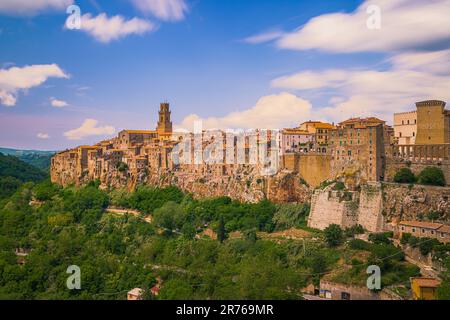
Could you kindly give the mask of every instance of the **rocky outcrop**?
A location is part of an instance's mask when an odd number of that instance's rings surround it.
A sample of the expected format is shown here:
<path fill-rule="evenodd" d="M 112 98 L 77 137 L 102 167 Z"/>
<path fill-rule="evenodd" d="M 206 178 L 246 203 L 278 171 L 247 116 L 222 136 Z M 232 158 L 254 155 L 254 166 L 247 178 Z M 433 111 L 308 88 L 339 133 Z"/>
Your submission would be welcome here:
<path fill-rule="evenodd" d="M 382 185 L 383 191 L 383 214 L 387 222 L 397 222 L 403 220 L 421 220 L 427 217 L 430 212 L 436 212 L 439 216 L 439 221 L 446 222 L 450 221 L 450 187 L 437 187 L 417 185 L 404 185 L 392 183 L 385 183 Z"/>
<path fill-rule="evenodd" d="M 390 230 L 402 220 L 422 220 L 427 219 L 430 212 L 437 214 L 439 222 L 448 223 L 450 219 L 450 188 L 423 186 L 417 186 L 388 183 L 368 183 L 360 186 L 360 191 L 335 191 L 331 185 L 323 190 L 315 190 L 311 200 L 311 211 L 308 222 L 308 226 L 323 230 L 331 224 L 337 224 L 344 228 L 359 224 L 372 233 L 386 230 Z"/>

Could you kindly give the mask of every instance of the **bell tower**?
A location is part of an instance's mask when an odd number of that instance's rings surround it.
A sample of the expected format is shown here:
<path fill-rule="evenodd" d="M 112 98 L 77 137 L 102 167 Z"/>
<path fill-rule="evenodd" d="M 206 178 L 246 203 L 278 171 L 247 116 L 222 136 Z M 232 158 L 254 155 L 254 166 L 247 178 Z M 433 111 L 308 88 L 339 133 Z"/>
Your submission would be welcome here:
<path fill-rule="evenodd" d="M 159 119 L 156 131 L 157 131 L 158 134 L 172 134 L 172 123 L 170 118 L 171 116 L 170 106 L 169 103 L 165 102 L 160 104 Z"/>

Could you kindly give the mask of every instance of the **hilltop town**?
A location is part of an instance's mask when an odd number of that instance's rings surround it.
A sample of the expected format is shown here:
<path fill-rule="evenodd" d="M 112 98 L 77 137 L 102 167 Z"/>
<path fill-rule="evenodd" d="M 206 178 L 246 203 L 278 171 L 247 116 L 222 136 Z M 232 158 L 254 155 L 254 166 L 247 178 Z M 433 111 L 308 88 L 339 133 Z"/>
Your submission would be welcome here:
<path fill-rule="evenodd" d="M 173 131 L 169 103 L 161 103 L 159 111 L 159 118 L 156 130 L 125 130 L 120 132 L 117 137 L 100 142 L 93 146 L 82 146 L 56 154 L 51 161 L 51 181 L 64 186 L 85 184 L 91 181 L 99 181 L 101 188 L 126 188 L 131 191 L 139 185 L 165 186 L 174 185 L 185 191 L 193 193 L 195 197 L 228 196 L 242 201 L 255 202 L 266 198 L 277 203 L 296 202 L 311 202 L 310 226 L 321 230 L 334 223 L 347 228 L 357 224 L 372 232 L 394 229 L 401 220 L 415 221 L 424 211 L 440 213 L 440 221 L 448 222 L 450 210 L 450 189 L 392 183 L 397 173 L 406 167 L 417 176 L 424 168 L 437 167 L 444 173 L 446 186 L 450 186 L 450 111 L 445 109 L 445 102 L 434 100 L 417 102 L 415 111 L 394 114 L 394 127 L 387 125 L 385 121 L 374 117 L 349 119 L 337 124 L 309 121 L 301 124 L 296 128 L 287 128 L 280 130 L 254 130 L 230 136 L 224 131 L 217 131 L 212 134 L 205 130 L 198 133 L 177 133 Z M 339 191 L 333 187 L 338 181 L 343 186 Z"/>

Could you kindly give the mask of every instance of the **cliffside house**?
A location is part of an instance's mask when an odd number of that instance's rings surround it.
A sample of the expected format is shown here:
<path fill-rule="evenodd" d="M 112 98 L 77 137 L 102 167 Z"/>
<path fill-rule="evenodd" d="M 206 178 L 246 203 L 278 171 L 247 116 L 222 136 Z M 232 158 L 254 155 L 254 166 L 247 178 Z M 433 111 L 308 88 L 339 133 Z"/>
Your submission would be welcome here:
<path fill-rule="evenodd" d="M 440 284 L 440 281 L 434 278 L 415 277 L 410 279 L 411 283 L 411 287 L 413 295 L 413 300 L 437 300 L 437 288 Z"/>
<path fill-rule="evenodd" d="M 131 290 L 127 293 L 127 300 L 131 300 L 132 301 L 137 300 L 141 300 L 142 289 L 140 288 L 135 288 Z"/>
<path fill-rule="evenodd" d="M 409 233 L 413 236 L 420 238 L 433 238 L 438 240 L 441 242 L 446 243 L 450 242 L 450 226 L 439 223 L 428 222 L 416 221 L 401 221 L 398 226 L 399 233 L 400 237 L 405 233 Z"/>

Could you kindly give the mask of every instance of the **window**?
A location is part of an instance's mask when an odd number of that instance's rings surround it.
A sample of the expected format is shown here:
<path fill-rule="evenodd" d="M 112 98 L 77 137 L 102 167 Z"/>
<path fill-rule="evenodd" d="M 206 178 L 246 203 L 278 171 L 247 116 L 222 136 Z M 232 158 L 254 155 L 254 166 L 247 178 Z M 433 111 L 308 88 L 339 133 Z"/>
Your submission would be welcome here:
<path fill-rule="evenodd" d="M 404 231 L 405 229 L 404 225 L 403 227 L 402 225 L 401 230 Z"/>
<path fill-rule="evenodd" d="M 416 231 L 416 229 L 414 228 L 412 228 L 412 232 L 415 233 Z"/>
<path fill-rule="evenodd" d="M 343 292 L 341 294 L 341 299 L 344 300 L 350 300 L 351 295 L 349 294 L 351 293 Z"/>
<path fill-rule="evenodd" d="M 422 233 L 426 233 L 426 230 L 424 229 L 422 229 Z"/>
<path fill-rule="evenodd" d="M 413 132 L 413 137 L 415 137 L 415 132 Z"/>

